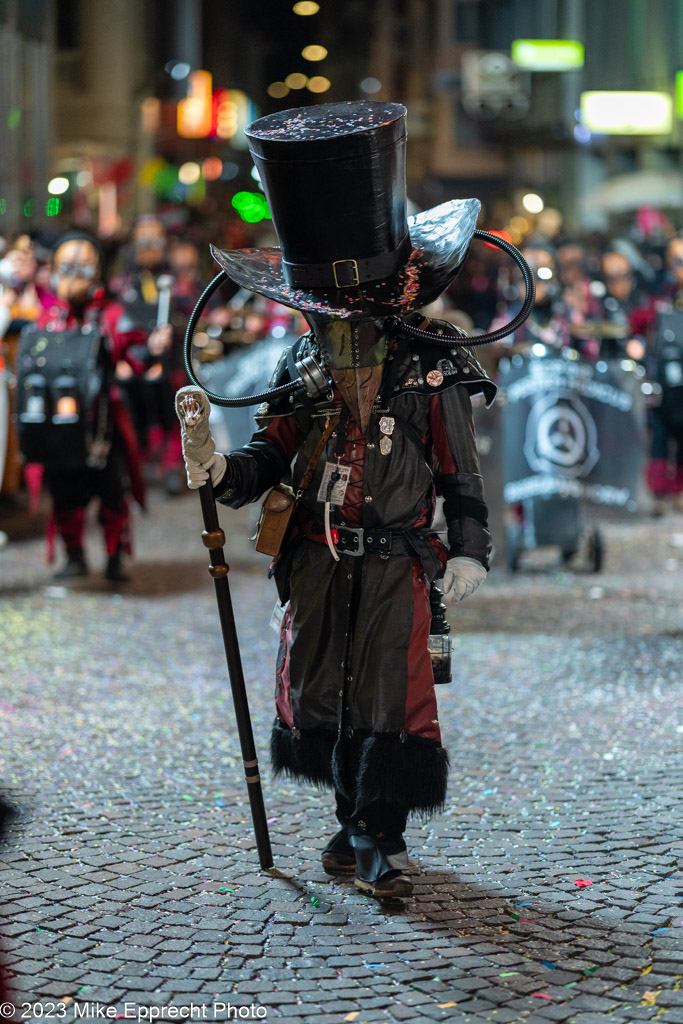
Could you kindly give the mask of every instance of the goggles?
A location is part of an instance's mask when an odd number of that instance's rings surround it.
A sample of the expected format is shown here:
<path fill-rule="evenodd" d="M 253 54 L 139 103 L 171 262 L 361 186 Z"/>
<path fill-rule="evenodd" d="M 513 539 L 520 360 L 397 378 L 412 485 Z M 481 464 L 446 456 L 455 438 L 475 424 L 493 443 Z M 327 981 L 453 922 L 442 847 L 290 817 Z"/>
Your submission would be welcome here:
<path fill-rule="evenodd" d="M 67 277 L 79 277 L 87 279 L 94 279 L 98 272 L 96 265 L 90 264 L 66 263 L 60 263 L 55 265 L 54 269 L 60 276 Z"/>

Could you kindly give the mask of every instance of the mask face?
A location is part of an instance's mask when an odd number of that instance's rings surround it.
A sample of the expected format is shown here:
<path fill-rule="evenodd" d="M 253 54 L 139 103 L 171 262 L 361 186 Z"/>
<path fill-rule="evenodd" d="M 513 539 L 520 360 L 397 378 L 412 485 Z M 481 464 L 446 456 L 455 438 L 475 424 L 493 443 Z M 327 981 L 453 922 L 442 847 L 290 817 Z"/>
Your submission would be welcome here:
<path fill-rule="evenodd" d="M 621 253 L 607 253 L 603 258 L 601 268 L 602 276 L 609 295 L 621 302 L 626 302 L 630 297 L 633 287 L 633 273 L 627 259 Z"/>
<path fill-rule="evenodd" d="M 384 363 L 387 353 L 387 340 L 383 330 L 382 321 L 371 318 L 336 320 L 307 315 L 319 345 L 326 358 L 331 375 L 351 413 L 363 432 L 367 429 L 371 411 L 381 383 Z"/>
<path fill-rule="evenodd" d="M 83 306 L 89 298 L 93 285 L 99 283 L 100 277 L 99 255 L 93 245 L 85 239 L 71 239 L 60 246 L 54 253 L 51 280 L 53 289 L 59 299 L 75 307 Z"/>
<path fill-rule="evenodd" d="M 163 224 L 152 218 L 141 222 L 134 228 L 133 243 L 135 263 L 141 269 L 152 269 L 158 266 L 163 260 L 166 244 L 166 236 Z"/>

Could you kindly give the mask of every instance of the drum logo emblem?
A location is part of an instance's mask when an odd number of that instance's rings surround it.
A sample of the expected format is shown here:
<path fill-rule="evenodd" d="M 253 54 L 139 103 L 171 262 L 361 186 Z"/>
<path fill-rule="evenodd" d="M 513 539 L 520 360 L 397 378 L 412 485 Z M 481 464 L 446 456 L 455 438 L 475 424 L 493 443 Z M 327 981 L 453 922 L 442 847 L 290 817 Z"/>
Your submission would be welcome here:
<path fill-rule="evenodd" d="M 597 445 L 597 431 L 594 419 L 585 404 L 572 393 L 556 391 L 542 396 L 533 404 L 527 420 L 524 453 L 529 465 L 534 471 L 572 478 L 587 476 L 599 460 L 600 455 Z"/>

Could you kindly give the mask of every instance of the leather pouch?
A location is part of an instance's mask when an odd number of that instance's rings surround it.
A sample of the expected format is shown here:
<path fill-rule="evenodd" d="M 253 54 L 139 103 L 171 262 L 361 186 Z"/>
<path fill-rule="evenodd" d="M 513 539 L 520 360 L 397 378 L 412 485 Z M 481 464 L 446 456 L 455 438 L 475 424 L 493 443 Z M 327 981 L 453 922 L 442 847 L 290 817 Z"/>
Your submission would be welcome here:
<path fill-rule="evenodd" d="M 301 481 L 296 496 L 289 486 L 282 484 L 276 485 L 265 498 L 257 527 L 255 549 L 260 552 L 275 557 L 279 556 L 298 502 L 310 483 L 324 447 L 339 420 L 338 414 L 331 420 L 327 420 L 326 425 Z"/>
<path fill-rule="evenodd" d="M 264 500 L 257 526 L 255 549 L 276 558 L 280 553 L 296 507 L 295 495 L 292 489 L 282 484 L 278 484 L 269 493 Z"/>

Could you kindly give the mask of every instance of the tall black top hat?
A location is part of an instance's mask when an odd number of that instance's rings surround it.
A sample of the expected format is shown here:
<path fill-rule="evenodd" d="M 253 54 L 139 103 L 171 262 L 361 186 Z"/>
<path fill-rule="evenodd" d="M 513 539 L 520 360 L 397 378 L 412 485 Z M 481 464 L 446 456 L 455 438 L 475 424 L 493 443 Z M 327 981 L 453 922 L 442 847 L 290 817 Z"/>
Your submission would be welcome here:
<path fill-rule="evenodd" d="M 409 219 L 406 214 L 405 160 L 406 108 L 399 104 L 364 101 L 318 105 L 285 111 L 256 120 L 245 131 L 265 191 L 282 249 L 212 251 L 218 262 L 237 283 L 295 308 L 340 317 L 407 311 L 434 301 L 456 275 L 471 240 L 479 210 L 478 200 L 452 201 Z"/>

